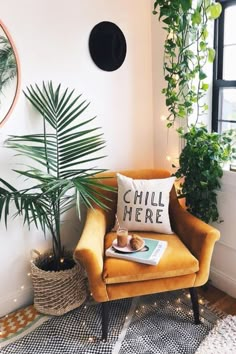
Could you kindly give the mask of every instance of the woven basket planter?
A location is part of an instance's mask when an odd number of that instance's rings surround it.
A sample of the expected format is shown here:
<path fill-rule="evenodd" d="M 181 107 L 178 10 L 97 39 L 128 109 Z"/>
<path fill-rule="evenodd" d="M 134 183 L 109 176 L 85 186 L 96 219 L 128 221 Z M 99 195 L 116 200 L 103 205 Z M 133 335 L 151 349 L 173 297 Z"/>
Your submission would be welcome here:
<path fill-rule="evenodd" d="M 31 270 L 34 293 L 34 306 L 40 313 L 51 315 L 62 315 L 80 306 L 85 300 L 88 294 L 85 275 L 83 268 L 79 264 L 75 264 L 71 269 L 59 271 L 47 271 L 40 269 L 40 265 L 48 258 L 49 254 L 45 253 L 45 254 L 33 259 L 31 263 Z"/>

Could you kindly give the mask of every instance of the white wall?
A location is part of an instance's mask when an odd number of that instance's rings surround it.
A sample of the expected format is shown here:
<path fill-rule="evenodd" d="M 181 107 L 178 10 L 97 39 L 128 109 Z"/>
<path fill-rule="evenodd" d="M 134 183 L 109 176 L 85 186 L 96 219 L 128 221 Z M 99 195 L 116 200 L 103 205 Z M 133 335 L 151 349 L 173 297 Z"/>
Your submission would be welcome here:
<path fill-rule="evenodd" d="M 42 0 L 38 1 L 24 0 L 0 0 L 1 19 L 12 36 L 19 55 L 21 70 L 22 89 L 33 83 L 40 83 L 44 80 L 52 80 L 56 84 L 60 82 L 66 87 L 75 88 L 77 93 L 83 93 L 84 98 L 91 102 L 89 112 L 91 116 L 97 115 L 97 125 L 102 127 L 107 144 L 105 153 L 109 156 L 98 165 L 110 169 L 150 167 L 154 165 L 152 94 L 151 11 L 150 2 L 130 0 Z M 7 231 L 1 221 L 0 232 L 0 315 L 1 316 L 33 300 L 31 282 L 27 274 L 29 270 L 30 250 L 34 248 L 41 250 L 47 249 L 49 241 L 45 241 L 40 231 L 33 230 L 29 231 L 22 226 L 22 222 L 19 218 L 9 223 Z M 105 20 L 114 22 L 122 29 L 127 41 L 127 57 L 120 69 L 113 72 L 106 72 L 97 68 L 91 59 L 88 50 L 88 39 L 91 29 L 99 22 Z M 13 113 L 0 131 L 1 144 L 9 134 L 29 133 L 41 130 L 38 119 L 22 93 L 21 93 Z M 10 169 L 16 167 L 12 151 L 0 149 L 1 176 L 18 187 L 21 182 Z M 71 213 L 70 218 L 74 221 L 64 226 L 64 232 L 67 245 L 73 247 L 77 240 L 80 227 L 75 214 Z"/>
<path fill-rule="evenodd" d="M 168 116 L 168 112 L 165 103 L 165 97 L 160 91 L 167 86 L 164 79 L 163 66 L 164 48 L 165 32 L 162 28 L 163 25 L 158 21 L 158 15 L 152 15 L 151 24 L 152 22 L 152 45 L 153 53 L 152 51 L 153 59 L 153 103 L 154 125 L 154 156 L 155 166 L 165 168 L 172 171 L 172 163 L 178 164 L 178 157 L 181 150 L 181 142 L 176 132 L 177 126 L 167 130 L 167 121 L 162 118 Z"/>
<path fill-rule="evenodd" d="M 218 193 L 219 214 L 223 222 L 219 224 L 215 223 L 213 225 L 221 231 L 221 238 L 217 243 L 214 252 L 212 261 L 211 274 L 210 276 L 212 283 L 232 296 L 236 298 L 236 245 L 235 222 L 236 198 L 236 176 L 235 172 L 225 171 L 223 176 L 221 189 Z"/>

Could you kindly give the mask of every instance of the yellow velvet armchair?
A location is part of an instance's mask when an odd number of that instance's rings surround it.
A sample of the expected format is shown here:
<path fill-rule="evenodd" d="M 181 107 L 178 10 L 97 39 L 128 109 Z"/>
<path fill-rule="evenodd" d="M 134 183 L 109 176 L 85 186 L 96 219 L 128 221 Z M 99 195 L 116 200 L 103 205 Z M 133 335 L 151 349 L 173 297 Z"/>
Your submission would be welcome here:
<path fill-rule="evenodd" d="M 95 300 L 102 303 L 102 339 L 106 341 L 108 333 L 109 302 L 114 300 L 180 289 L 189 288 L 192 302 L 195 323 L 199 324 L 199 315 L 198 298 L 196 288 L 206 283 L 209 277 L 210 265 L 214 245 L 220 236 L 219 231 L 190 214 L 180 205 L 173 187 L 170 193 L 169 215 L 172 229 L 174 234 L 161 234 L 150 232 L 134 232 L 144 237 L 168 240 L 168 247 L 157 266 L 143 264 L 105 256 L 105 251 L 116 237 L 116 233 L 112 229 L 114 225 L 117 203 L 117 193 L 107 191 L 105 195 L 112 200 L 108 204 L 110 210 L 106 211 L 96 206 L 88 210 L 84 229 L 74 253 L 75 260 L 82 263 L 87 273 L 90 290 Z M 136 179 L 153 179 L 166 178 L 170 176 L 169 171 L 158 169 L 119 171 L 123 175 Z M 102 180 L 105 184 L 117 187 L 116 172 L 107 172 L 102 175 L 110 178 Z"/>

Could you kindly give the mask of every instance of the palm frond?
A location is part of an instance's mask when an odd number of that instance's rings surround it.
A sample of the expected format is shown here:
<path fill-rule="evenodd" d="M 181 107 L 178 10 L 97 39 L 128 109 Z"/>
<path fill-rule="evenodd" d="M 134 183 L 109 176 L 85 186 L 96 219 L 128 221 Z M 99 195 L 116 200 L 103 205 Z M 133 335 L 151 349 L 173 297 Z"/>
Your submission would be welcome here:
<path fill-rule="evenodd" d="M 62 252 L 60 229 L 61 215 L 75 205 L 80 206 L 79 202 L 82 201 L 87 207 L 91 207 L 95 204 L 103 208 L 107 208 L 106 202 L 111 200 L 103 195 L 105 191 L 114 191 L 114 188 L 107 186 L 95 177 L 96 174 L 105 171 L 94 166 L 94 162 L 105 157 L 100 151 L 106 146 L 102 133 L 97 131 L 101 128 L 92 126 L 95 117 L 89 118 L 84 116 L 89 105 L 86 100 L 82 100 L 81 95 L 75 95 L 74 90 L 62 89 L 60 84 L 54 87 L 52 82 L 47 83 L 43 82 L 41 89 L 38 85 L 27 87 L 24 93 L 26 97 L 41 115 L 43 123 L 43 133 L 18 136 L 12 134 L 6 141 L 6 147 L 14 149 L 18 155 L 24 155 L 34 163 L 25 165 L 23 170 L 14 169 L 15 172 L 26 180 L 34 181 L 34 186 L 17 191 L 10 185 L 0 179 L 4 186 L 0 188 L 0 217 L 4 216 L 6 223 L 9 215 L 10 203 L 14 203 L 17 211 L 15 215 L 23 215 L 23 222 L 29 226 L 33 223 L 37 227 L 41 227 L 44 232 L 49 228 L 53 239 L 53 247 L 58 260 Z M 87 168 L 89 164 L 93 166 Z"/>

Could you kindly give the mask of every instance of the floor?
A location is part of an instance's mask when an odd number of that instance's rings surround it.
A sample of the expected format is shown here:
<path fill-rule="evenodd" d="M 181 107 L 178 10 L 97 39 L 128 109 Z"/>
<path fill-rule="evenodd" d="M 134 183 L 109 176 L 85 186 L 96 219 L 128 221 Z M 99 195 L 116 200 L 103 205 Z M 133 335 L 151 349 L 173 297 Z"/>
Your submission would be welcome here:
<path fill-rule="evenodd" d="M 209 304 L 226 313 L 227 314 L 236 315 L 236 299 L 226 294 L 222 291 L 216 288 L 210 284 L 207 284 L 207 286 L 203 287 L 198 290 L 199 295 L 202 295 L 205 299 L 209 301 Z"/>

